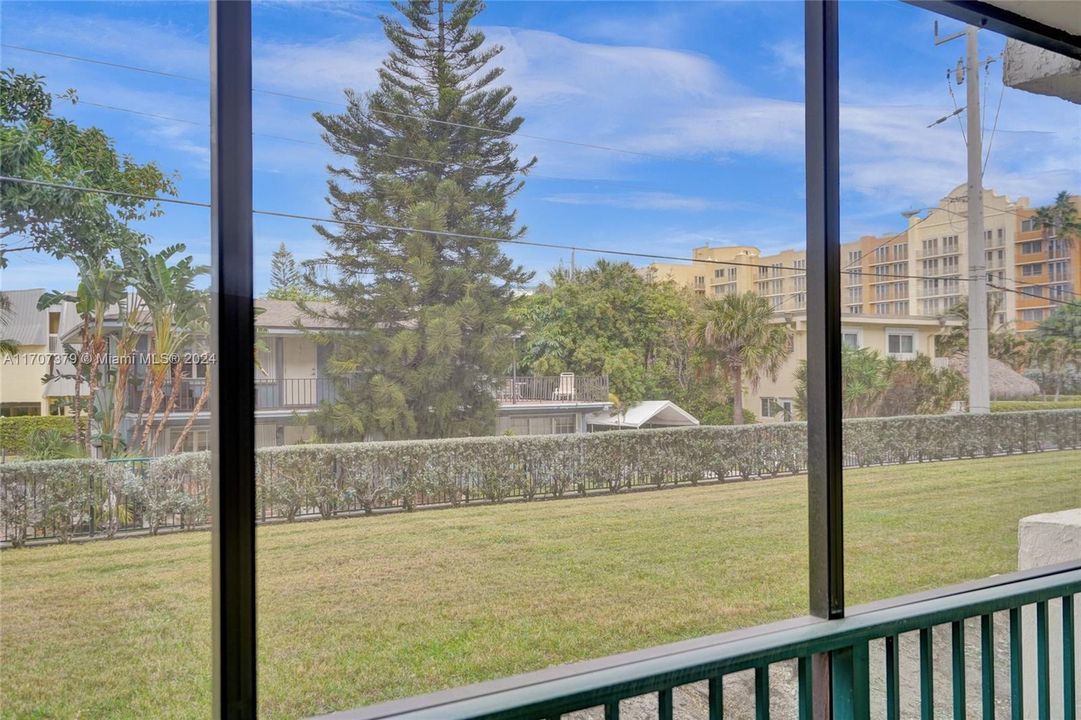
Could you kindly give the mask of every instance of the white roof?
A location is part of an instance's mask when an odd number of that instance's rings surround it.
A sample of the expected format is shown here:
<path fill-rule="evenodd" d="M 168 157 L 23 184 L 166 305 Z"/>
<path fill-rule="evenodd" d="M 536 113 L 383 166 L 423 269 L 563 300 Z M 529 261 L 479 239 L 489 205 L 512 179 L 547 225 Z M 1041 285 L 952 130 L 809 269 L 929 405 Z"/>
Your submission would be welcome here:
<path fill-rule="evenodd" d="M 586 415 L 586 424 L 611 427 L 639 428 L 648 424 L 668 426 L 690 426 L 699 424 L 699 420 L 671 401 L 655 400 L 640 402 L 627 409 L 622 415 L 614 411 L 603 411 Z"/>

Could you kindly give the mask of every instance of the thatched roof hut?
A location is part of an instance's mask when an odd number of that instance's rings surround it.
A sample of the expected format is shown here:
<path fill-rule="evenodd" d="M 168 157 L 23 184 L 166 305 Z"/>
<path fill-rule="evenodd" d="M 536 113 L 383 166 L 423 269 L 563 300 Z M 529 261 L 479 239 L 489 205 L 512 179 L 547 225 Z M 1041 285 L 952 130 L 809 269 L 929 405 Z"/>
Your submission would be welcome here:
<path fill-rule="evenodd" d="M 1040 394 L 1040 389 L 1037 383 L 1014 370 L 1005 363 L 993 358 L 989 358 L 989 373 L 990 395 L 992 400 L 1013 400 L 1029 398 Z M 949 366 L 968 378 L 968 366 L 967 355 L 959 354 L 950 358 Z"/>

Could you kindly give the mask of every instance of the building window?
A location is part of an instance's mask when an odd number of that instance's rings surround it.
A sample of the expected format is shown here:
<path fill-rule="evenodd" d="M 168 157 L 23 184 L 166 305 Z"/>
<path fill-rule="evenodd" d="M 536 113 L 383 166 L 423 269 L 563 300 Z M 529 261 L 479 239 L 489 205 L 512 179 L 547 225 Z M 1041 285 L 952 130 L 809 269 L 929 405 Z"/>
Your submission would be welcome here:
<path fill-rule="evenodd" d="M 1043 268 L 1043 263 L 1032 263 L 1028 264 L 1022 265 L 1022 276 L 1034 276 L 1042 274 Z"/>
<path fill-rule="evenodd" d="M 915 355 L 915 336 L 914 332 L 901 330 L 887 330 L 887 351 L 890 356 L 900 358 L 911 357 Z"/>
<path fill-rule="evenodd" d="M 503 435 L 524 436 L 529 434 L 529 419 L 522 417 L 499 417 L 497 420 L 497 434 Z"/>
<path fill-rule="evenodd" d="M 184 439 L 181 449 L 182 452 L 204 451 L 209 450 L 208 430 L 204 429 L 192 429 Z M 182 429 L 174 429 L 169 431 L 169 449 L 173 448 L 183 431 Z"/>
<path fill-rule="evenodd" d="M 0 416 L 5 417 L 32 416 L 37 416 L 41 414 L 41 407 L 39 403 L 4 402 L 6 403 L 0 403 Z"/>
<path fill-rule="evenodd" d="M 791 422 L 793 417 L 793 402 L 791 399 L 783 398 L 779 401 L 783 415 L 783 422 Z"/>
<path fill-rule="evenodd" d="M 1021 228 L 1022 232 L 1030 232 L 1038 229 L 1035 218 L 1030 218 L 1022 221 Z"/>
<path fill-rule="evenodd" d="M 1038 322 L 1042 321 L 1044 317 L 1044 311 L 1041 307 L 1036 309 L 1022 309 L 1021 314 L 1022 320 Z"/>
<path fill-rule="evenodd" d="M 552 430 L 553 434 L 569 434 L 574 433 L 578 430 L 575 415 L 562 415 L 552 418 Z"/>
<path fill-rule="evenodd" d="M 1031 241 L 1023 242 L 1021 246 L 1021 254 L 1034 254 L 1042 252 L 1042 240 Z"/>
<path fill-rule="evenodd" d="M 861 331 L 858 329 L 842 329 L 842 342 L 843 346 L 854 350 L 862 347 L 862 342 Z"/>

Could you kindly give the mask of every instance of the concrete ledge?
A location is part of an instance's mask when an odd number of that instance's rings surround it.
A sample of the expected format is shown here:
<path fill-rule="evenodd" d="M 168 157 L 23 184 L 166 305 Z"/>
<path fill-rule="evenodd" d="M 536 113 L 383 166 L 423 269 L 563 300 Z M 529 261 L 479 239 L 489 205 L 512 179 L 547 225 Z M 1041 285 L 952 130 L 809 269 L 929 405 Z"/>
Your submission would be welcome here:
<path fill-rule="evenodd" d="M 1075 103 L 1081 103 L 1081 62 L 1035 46 L 1010 38 L 1006 44 L 1003 67 L 1003 83 L 1007 86 L 1033 93 L 1059 97 Z"/>
<path fill-rule="evenodd" d="M 1018 569 L 1023 570 L 1066 562 L 1081 562 L 1081 508 L 1029 516 L 1019 520 L 1018 537 Z M 1063 673 L 1061 603 L 1052 600 L 1048 605 L 1048 623 L 1051 697 L 1050 716 L 1054 718 L 1064 717 L 1062 686 Z M 1023 608 L 1024 718 L 1038 717 L 1036 690 L 1036 617 L 1035 607 Z M 1074 597 L 1074 617 L 1081 617 L 1081 595 Z M 1081 687 L 1081 667 L 1079 667 L 1074 687 Z M 1081 637 L 1075 643 L 1081 642 Z"/>
<path fill-rule="evenodd" d="M 1019 522 L 1018 535 L 1018 569 L 1023 570 L 1055 564 L 1076 561 L 1081 561 L 1081 508 L 1057 512 L 1040 514 L 1024 517 Z"/>

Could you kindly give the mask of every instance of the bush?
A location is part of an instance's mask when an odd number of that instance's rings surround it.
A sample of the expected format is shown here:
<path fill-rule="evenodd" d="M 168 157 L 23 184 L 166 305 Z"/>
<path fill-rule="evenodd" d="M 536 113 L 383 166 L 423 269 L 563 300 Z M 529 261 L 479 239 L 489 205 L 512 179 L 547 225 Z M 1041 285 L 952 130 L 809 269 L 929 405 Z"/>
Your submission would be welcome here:
<path fill-rule="evenodd" d="M 628 488 L 771 477 L 805 470 L 806 422 L 732 426 L 713 426 L 559 435 L 286 446 L 257 450 L 257 512 L 261 518 L 278 517 L 291 521 L 302 515 L 331 516 L 345 512 L 371 513 L 378 509 L 410 510 L 427 505 L 560 497 L 568 493 L 619 492 Z M 91 512 L 102 518 L 105 535 L 112 535 L 126 509 L 152 534 L 167 524 L 185 528 L 205 524 L 209 517 L 210 453 L 201 452 L 128 463 L 85 459 L 0 464 L 0 505 L 7 541 L 21 546 L 31 534 L 68 539 L 85 525 Z M 845 464 L 849 466 L 918 462 L 1081 447 L 1081 408 L 983 414 L 848 419 L 844 423 Z"/>
<path fill-rule="evenodd" d="M 34 434 L 40 431 L 56 431 L 68 442 L 74 441 L 75 431 L 74 416 L 58 416 L 47 415 L 39 416 L 0 417 L 0 448 L 5 454 L 22 456 L 28 453 Z"/>
<path fill-rule="evenodd" d="M 991 406 L 992 412 L 1006 412 L 1023 411 L 1069 409 L 1081 409 L 1081 398 L 1077 397 L 1061 398 L 1057 402 L 1052 399 L 1042 400 L 1014 400 L 992 401 Z"/>

